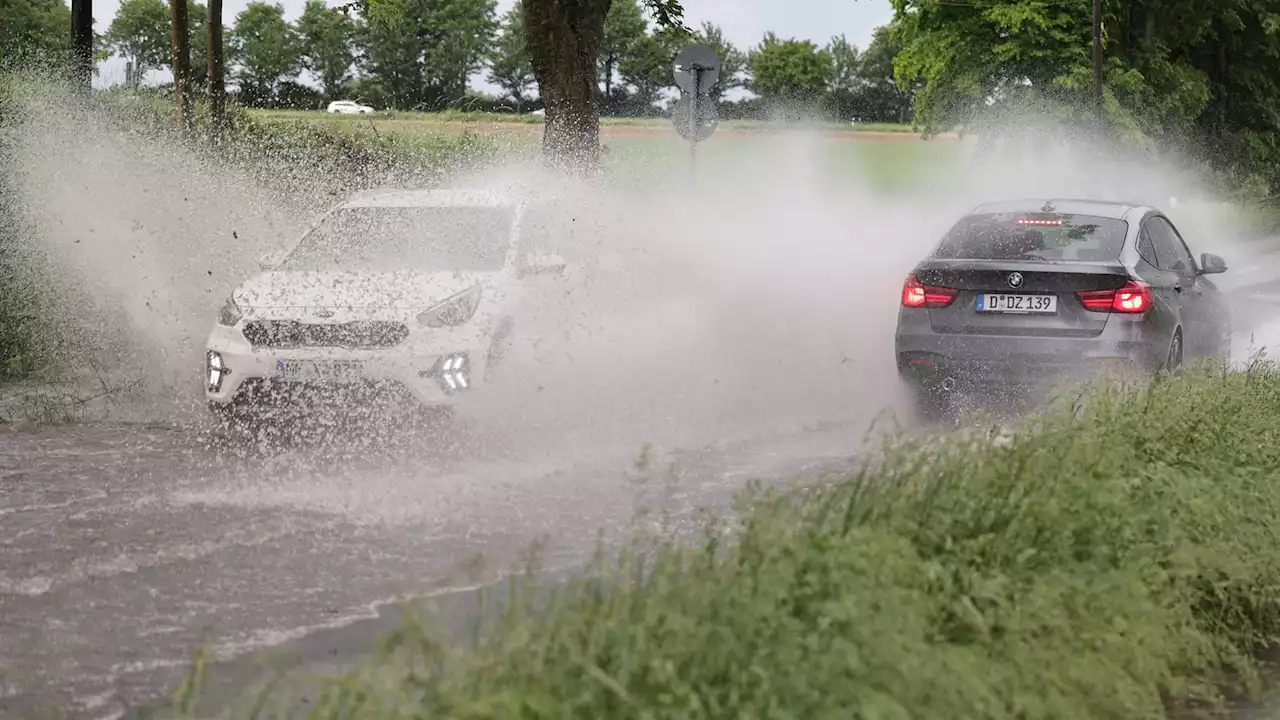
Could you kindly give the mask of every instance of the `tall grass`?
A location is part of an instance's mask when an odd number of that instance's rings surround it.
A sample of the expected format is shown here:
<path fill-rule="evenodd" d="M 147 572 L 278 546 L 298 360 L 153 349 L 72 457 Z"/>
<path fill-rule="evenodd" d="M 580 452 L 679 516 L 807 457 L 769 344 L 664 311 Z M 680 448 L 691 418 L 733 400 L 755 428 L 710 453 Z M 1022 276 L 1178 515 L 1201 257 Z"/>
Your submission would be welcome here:
<path fill-rule="evenodd" d="M 16 137 L 22 121 L 22 110 L 19 100 L 18 76 L 0 66 L 0 384 L 47 368 L 52 361 L 53 345 L 47 324 L 50 301 L 45 275 L 44 261 L 32 239 L 32 226 L 21 203 L 21 172 L 16 157 Z"/>
<path fill-rule="evenodd" d="M 474 644 L 449 651 L 417 622 L 384 640 L 378 660 L 328 683 L 307 715 L 319 718 L 1124 718 L 1220 714 L 1224 689 L 1258 689 L 1254 656 L 1280 639 L 1280 370 L 1260 364 L 1243 372 L 1207 367 L 1139 389 L 1101 389 L 1022 425 L 1000 440 L 980 433 L 896 443 L 859 474 L 812 486 L 755 492 L 744 498 L 734 518 L 710 524 L 700 546 L 665 543 L 634 548 L 535 603 L 536 576 L 513 587 L 516 598 Z"/>

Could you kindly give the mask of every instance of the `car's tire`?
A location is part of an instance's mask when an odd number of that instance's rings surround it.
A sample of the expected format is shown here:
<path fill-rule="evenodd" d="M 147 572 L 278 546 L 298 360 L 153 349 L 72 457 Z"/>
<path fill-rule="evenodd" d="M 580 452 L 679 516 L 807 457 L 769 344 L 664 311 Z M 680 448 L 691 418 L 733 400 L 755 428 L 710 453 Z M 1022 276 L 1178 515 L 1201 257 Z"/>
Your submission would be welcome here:
<path fill-rule="evenodd" d="M 1179 372 L 1182 368 L 1184 353 L 1184 346 L 1182 329 L 1178 327 L 1175 331 L 1170 343 L 1168 354 L 1164 364 L 1163 371 L 1171 375 Z"/>
<path fill-rule="evenodd" d="M 908 385 L 908 394 L 913 420 L 921 425 L 930 426 L 943 424 L 950 420 L 952 415 L 951 394 L 938 388 L 932 388 L 912 383 Z"/>

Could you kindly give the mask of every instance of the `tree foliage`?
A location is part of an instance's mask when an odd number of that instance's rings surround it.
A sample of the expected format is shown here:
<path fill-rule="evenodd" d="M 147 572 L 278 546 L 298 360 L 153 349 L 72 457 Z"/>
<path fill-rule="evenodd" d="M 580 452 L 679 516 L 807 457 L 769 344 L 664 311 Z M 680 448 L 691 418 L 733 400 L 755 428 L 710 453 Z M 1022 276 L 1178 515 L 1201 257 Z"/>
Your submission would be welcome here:
<path fill-rule="evenodd" d="M 285 19 L 283 7 L 278 4 L 254 0 L 237 15 L 230 37 L 230 43 L 234 65 L 233 74 L 240 89 L 241 96 L 251 102 L 274 97 L 282 82 L 293 80 L 302 68 L 302 47 L 298 33 Z"/>
<path fill-rule="evenodd" d="M 364 70 L 378 79 L 390 102 L 401 108 L 439 109 L 465 97 L 467 79 L 491 56 L 497 25 L 494 0 L 397 0 L 382 7 L 381 14 L 366 14 L 357 36 L 363 51 L 361 65 Z"/>
<path fill-rule="evenodd" d="M 639 0 L 613 0 L 606 16 L 599 56 L 600 75 L 603 94 L 607 102 L 615 100 L 615 82 L 623 62 L 634 59 L 637 54 L 636 50 L 640 49 L 642 55 L 646 49 L 641 46 L 649 37 L 648 23 Z"/>
<path fill-rule="evenodd" d="M 350 79 L 355 60 L 354 46 L 355 24 L 350 15 L 337 9 L 327 7 L 323 0 L 308 0 L 297 22 L 297 32 L 303 48 L 302 65 L 316 77 L 324 93 L 331 98 L 335 98 Z"/>
<path fill-rule="evenodd" d="M 532 67 L 525 45 L 522 11 L 518 2 L 503 16 L 500 26 L 500 31 L 494 43 L 489 60 L 489 80 L 501 88 L 520 108 L 527 100 L 529 95 L 536 84 Z"/>
<path fill-rule="evenodd" d="M 1185 140 L 1234 175 L 1262 175 L 1275 187 L 1280 178 L 1280 7 L 1272 0 L 1107 0 L 1103 5 L 1105 72 L 1104 109 L 1107 124 L 1122 137 L 1153 148 Z M 900 87 L 917 87 L 916 118 L 927 132 L 976 121 L 989 111 L 1026 104 L 1052 109 L 1065 120 L 1082 120 L 1089 113 L 1093 78 L 1091 63 L 1091 13 L 1088 4 L 1039 0 L 985 0 L 982 4 L 946 2 L 942 0 L 895 0 L 895 39 L 904 45 L 894 69 Z"/>
<path fill-rule="evenodd" d="M 746 55 L 732 43 L 726 39 L 721 28 L 712 22 L 703 22 L 694 40 L 699 43 L 707 45 L 713 49 L 721 63 L 721 73 L 718 81 L 709 92 L 709 96 L 719 102 L 726 92 L 744 87 L 746 83 L 743 75 L 747 67 Z"/>
<path fill-rule="evenodd" d="M 828 88 L 833 76 L 834 66 L 831 52 L 807 40 L 779 39 L 774 33 L 767 33 L 759 46 L 752 50 L 748 60 L 752 78 L 748 86 L 769 104 L 787 112 L 813 108 L 821 99 Z"/>
<path fill-rule="evenodd" d="M 46 57 L 65 54 L 71 20 L 70 9 L 64 0 L 0 0 L 0 47 L 5 50 L 0 62 L 39 62 Z"/>
<path fill-rule="evenodd" d="M 674 57 L 685 40 L 680 34 L 669 32 L 645 33 L 638 38 L 629 54 L 623 58 L 619 68 L 622 79 L 631 95 L 630 99 L 632 107 L 651 108 L 658 101 L 660 92 L 674 86 Z"/>
<path fill-rule="evenodd" d="M 164 0 L 124 0 L 119 7 L 103 38 L 107 49 L 125 59 L 129 64 L 128 83 L 134 87 L 138 84 L 147 71 L 167 67 L 170 63 L 170 7 Z"/>

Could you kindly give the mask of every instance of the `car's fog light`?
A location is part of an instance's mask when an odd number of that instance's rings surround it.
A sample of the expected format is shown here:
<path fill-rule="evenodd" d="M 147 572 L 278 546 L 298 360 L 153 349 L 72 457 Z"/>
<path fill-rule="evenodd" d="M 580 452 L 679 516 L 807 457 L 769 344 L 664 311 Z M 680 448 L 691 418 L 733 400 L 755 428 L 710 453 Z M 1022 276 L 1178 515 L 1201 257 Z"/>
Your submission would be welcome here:
<path fill-rule="evenodd" d="M 441 367 L 441 374 L 442 378 L 451 390 L 467 389 L 469 385 L 468 373 L 469 369 L 466 355 L 447 356 Z"/>
<path fill-rule="evenodd" d="M 422 376 L 433 375 L 437 377 L 442 387 L 449 393 L 470 388 L 469 359 L 465 353 L 456 353 L 443 356 L 430 371 L 420 372 Z"/>
<path fill-rule="evenodd" d="M 220 391 L 224 375 L 230 374 L 230 369 L 226 367 L 223 357 L 218 353 L 214 351 L 208 351 L 207 356 L 207 386 L 209 391 L 216 393 Z"/>

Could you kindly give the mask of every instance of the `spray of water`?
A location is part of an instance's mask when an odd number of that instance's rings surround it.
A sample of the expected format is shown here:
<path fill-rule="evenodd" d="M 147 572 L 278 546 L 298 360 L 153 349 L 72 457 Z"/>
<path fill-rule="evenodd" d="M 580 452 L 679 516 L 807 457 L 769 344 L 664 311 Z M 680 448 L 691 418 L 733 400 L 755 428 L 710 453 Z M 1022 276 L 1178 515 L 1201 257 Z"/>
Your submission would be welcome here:
<path fill-rule="evenodd" d="M 670 158 L 672 141 L 655 144 L 652 156 L 629 150 L 627 182 L 574 182 L 518 165 L 456 178 L 465 186 L 515 185 L 569 208 L 567 230 L 551 249 L 574 263 L 569 279 L 539 279 L 517 322 L 516 347 L 523 348 L 462 415 L 489 451 L 574 452 L 603 447 L 633 448 L 646 441 L 685 446 L 832 421 L 868 422 L 898 400 L 891 339 L 901 278 L 948 226 L 978 201 L 1016 196 L 1107 197 L 1157 204 L 1189 227 L 1215 229 L 1211 235 L 1189 232 L 1195 250 L 1242 256 L 1248 248 L 1190 175 L 1177 171 L 1174 162 L 1129 161 L 1106 155 L 1088 141 L 1045 142 L 1056 131 L 1032 117 L 1004 119 L 1022 130 L 1023 142 L 999 149 L 946 139 L 935 140 L 930 151 L 894 154 L 871 143 L 796 131 L 747 140 L 728 137 L 705 146 L 696 175 Z M 294 242 L 316 213 L 335 202 L 323 177 L 288 188 L 272 182 L 271 157 L 252 168 L 223 164 L 174 140 L 138 135 L 52 90 L 31 100 L 18 145 L 25 204 L 39 229 L 36 241 L 57 259 L 67 291 L 63 310 L 98 367 L 145 380 L 131 410 L 158 420 L 192 421 L 203 416 L 201 385 L 204 339 L 221 304 L 240 281 L 256 272 L 256 257 Z M 885 171 L 913 179 L 896 187 L 883 187 Z"/>

